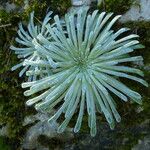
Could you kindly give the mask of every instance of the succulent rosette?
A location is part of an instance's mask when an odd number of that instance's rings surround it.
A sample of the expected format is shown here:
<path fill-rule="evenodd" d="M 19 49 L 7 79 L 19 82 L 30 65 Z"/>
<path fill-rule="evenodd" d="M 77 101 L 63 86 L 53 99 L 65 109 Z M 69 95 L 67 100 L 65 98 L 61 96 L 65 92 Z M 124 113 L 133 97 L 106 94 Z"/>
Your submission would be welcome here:
<path fill-rule="evenodd" d="M 62 25 L 58 15 L 54 16 L 55 26 L 48 24 L 46 26 L 48 34 L 52 37 L 53 41 L 52 43 L 46 36 L 40 35 L 40 42 L 42 43 L 35 42 L 36 49 L 40 49 L 41 53 L 53 61 L 55 65 L 53 68 L 53 74 L 31 82 L 26 82 L 22 84 L 23 89 L 29 87 L 30 89 L 24 92 L 25 97 L 37 93 L 41 93 L 25 103 L 28 105 L 35 105 L 36 110 L 50 111 L 55 110 L 55 112 L 49 120 L 49 122 L 57 121 L 62 114 L 64 114 L 64 120 L 58 128 L 59 133 L 63 132 L 66 128 L 74 114 L 78 115 L 74 130 L 75 133 L 80 130 L 84 114 L 88 113 L 88 124 L 91 136 L 95 136 L 97 131 L 96 124 L 96 113 L 103 113 L 111 128 L 114 129 L 115 121 L 120 122 L 121 118 L 116 109 L 116 104 L 113 98 L 112 93 L 119 97 L 121 100 L 126 102 L 130 100 L 141 104 L 141 95 L 128 87 L 118 79 L 125 78 L 141 83 L 145 86 L 148 86 L 147 82 L 142 79 L 144 73 L 138 69 L 124 65 L 128 62 L 143 60 L 142 56 L 132 56 L 131 58 L 129 54 L 135 50 L 143 47 L 137 39 L 138 35 L 132 34 L 124 37 L 124 32 L 129 30 L 126 28 L 122 28 L 116 32 L 112 28 L 113 24 L 122 16 L 117 16 L 113 17 L 113 13 L 108 13 L 104 12 L 100 13 L 97 9 L 93 13 L 89 13 L 89 8 L 83 8 L 78 11 L 79 12 L 66 14 L 64 19 L 65 23 L 65 26 Z M 44 59 L 35 65 L 40 66 L 45 65 L 51 67 L 49 60 Z M 36 63 L 33 59 L 32 64 Z"/>
<path fill-rule="evenodd" d="M 21 22 L 19 25 L 19 28 L 17 32 L 18 33 L 18 37 L 15 39 L 19 46 L 20 47 L 10 46 L 11 50 L 15 51 L 15 54 L 19 55 L 17 57 L 21 59 L 21 63 L 18 64 L 13 67 L 12 66 L 12 70 L 15 70 L 23 66 L 24 66 L 22 70 L 20 71 L 19 76 L 21 77 L 25 72 L 28 77 L 29 81 L 36 80 L 37 76 L 38 77 L 42 78 L 43 76 L 50 75 L 51 73 L 50 68 L 52 67 L 46 66 L 48 67 L 36 65 L 41 61 L 49 59 L 45 55 L 41 54 L 44 53 L 39 49 L 36 48 L 37 43 L 41 43 L 40 37 L 43 36 L 49 40 L 51 41 L 51 37 L 45 26 L 47 25 L 47 24 L 51 19 L 52 12 L 50 11 L 46 16 L 43 21 L 37 25 L 34 22 L 34 13 L 33 11 L 30 15 L 30 20 L 28 25 L 26 29 L 25 30 Z M 34 61 L 34 65 L 33 63 Z"/>

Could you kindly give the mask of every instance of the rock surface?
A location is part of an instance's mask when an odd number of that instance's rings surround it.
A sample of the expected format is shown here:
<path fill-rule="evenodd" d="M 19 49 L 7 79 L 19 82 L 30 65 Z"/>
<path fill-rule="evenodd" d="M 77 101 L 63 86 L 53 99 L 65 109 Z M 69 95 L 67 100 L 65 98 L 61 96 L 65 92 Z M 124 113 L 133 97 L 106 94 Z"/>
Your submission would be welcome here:
<path fill-rule="evenodd" d="M 150 21 L 150 0 L 136 0 L 136 2 L 131 6 L 130 10 L 126 12 L 123 16 L 120 21 L 122 22 L 133 21 L 140 21 L 144 20 L 146 21 Z"/>
<path fill-rule="evenodd" d="M 137 145 L 132 148 L 132 150 L 149 150 L 150 148 L 150 136 L 145 137 L 143 140 L 139 140 Z"/>
<path fill-rule="evenodd" d="M 149 127 L 150 121 L 150 120 L 147 120 L 137 125 L 133 125 L 133 126 L 126 128 L 121 127 L 120 125 L 116 127 L 114 131 L 110 130 L 110 128 L 104 123 L 99 123 L 100 125 L 96 137 L 92 138 L 87 134 L 79 134 L 77 140 L 78 138 L 78 143 L 65 145 L 67 146 L 66 147 L 65 150 L 106 150 L 121 150 L 130 149 L 131 136 L 136 137 L 137 137 L 137 139 L 140 134 L 148 133 L 149 129 L 150 131 L 150 125 Z M 149 150 L 150 148 L 150 133 L 149 136 L 145 137 L 144 139 L 138 140 L 139 142 L 137 145 L 132 148 L 132 150 Z"/>
<path fill-rule="evenodd" d="M 0 136 L 3 136 L 8 137 L 9 133 L 8 135 L 8 125 L 0 127 Z"/>
<path fill-rule="evenodd" d="M 48 114 L 44 113 L 38 113 L 35 115 L 29 116 L 25 118 L 23 125 L 25 126 L 33 123 L 37 121 L 39 121 L 29 128 L 25 136 L 22 147 L 25 149 L 29 149 L 44 150 L 48 150 L 49 148 L 43 146 L 38 140 L 39 136 L 43 135 L 50 139 L 53 138 L 59 139 L 63 141 L 67 140 L 68 139 L 72 139 L 73 137 L 73 133 L 72 135 L 71 129 L 66 129 L 66 131 L 64 133 L 60 134 L 57 133 L 57 129 L 59 125 L 59 124 L 55 122 L 52 124 L 48 123 L 48 119 L 51 117 Z"/>
<path fill-rule="evenodd" d="M 98 0 L 72 0 L 72 4 L 73 6 L 77 6 L 78 8 L 78 6 L 89 5 L 93 2 L 96 2 Z M 99 1 L 99 3 L 100 3 L 100 2 Z"/>

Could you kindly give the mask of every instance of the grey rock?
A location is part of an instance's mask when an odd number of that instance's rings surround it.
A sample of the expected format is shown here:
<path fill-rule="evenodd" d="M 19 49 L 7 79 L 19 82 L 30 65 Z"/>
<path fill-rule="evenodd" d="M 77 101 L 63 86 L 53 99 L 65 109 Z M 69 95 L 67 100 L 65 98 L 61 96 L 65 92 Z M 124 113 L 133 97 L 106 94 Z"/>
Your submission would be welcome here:
<path fill-rule="evenodd" d="M 5 10 L 9 13 L 15 10 L 17 7 L 14 3 L 10 3 L 8 2 L 4 5 L 6 5 L 5 8 Z"/>
<path fill-rule="evenodd" d="M 146 136 L 146 138 L 145 136 L 143 140 L 139 140 L 137 145 L 132 148 L 132 150 L 150 150 L 150 136 Z"/>
<path fill-rule="evenodd" d="M 14 12 L 21 12 L 29 7 L 29 0 L 24 0 L 22 4 L 22 6 L 18 6 L 14 4 L 16 3 L 11 3 L 11 2 L 7 0 L 5 1 L 0 1 L 0 10 L 4 10 L 9 13 Z"/>
<path fill-rule="evenodd" d="M 2 126 L 0 129 L 0 136 L 2 136 L 9 137 L 8 127 L 9 129 L 8 125 L 4 125 L 6 126 Z"/>
<path fill-rule="evenodd" d="M 141 113 L 144 109 L 142 106 L 138 106 L 135 111 L 138 113 Z"/>
<path fill-rule="evenodd" d="M 118 125 L 113 131 L 108 127 L 107 123 L 106 123 L 99 122 L 100 126 L 98 126 L 98 128 L 97 135 L 93 138 L 87 133 L 88 134 L 83 133 L 79 133 L 77 136 L 78 141 L 77 142 L 73 144 L 68 143 L 68 145 L 65 145 L 65 150 L 106 150 L 122 149 L 127 146 L 130 142 L 131 138 L 129 137 L 131 136 L 136 140 L 138 141 L 140 138 L 136 135 L 143 135 L 149 136 L 147 137 L 135 146 L 133 150 L 148 150 L 150 149 L 149 145 L 150 134 L 149 133 L 150 128 L 149 123 L 150 125 L 150 120 L 148 119 L 138 124 L 134 125 L 129 127 L 123 128 L 123 126 Z M 128 149 L 130 148 L 129 146 Z M 123 135 L 123 139 L 122 137 Z M 149 149 L 147 149 L 148 147 Z"/>
<path fill-rule="evenodd" d="M 130 10 L 125 13 L 120 20 L 120 21 L 124 23 L 124 22 L 133 21 L 140 21 L 144 20 L 146 21 L 150 21 L 150 0 L 136 0 L 136 2 L 131 6 Z"/>
<path fill-rule="evenodd" d="M 80 6 L 87 5 L 85 6 L 90 6 L 92 2 L 96 2 L 97 0 L 72 0 L 72 5 L 77 7 Z M 100 4 L 100 0 L 98 0 L 98 4 L 99 2 Z"/>
<path fill-rule="evenodd" d="M 35 115 L 26 116 L 24 119 L 23 126 L 25 126 L 29 124 L 33 123 L 38 120 L 40 120 L 42 122 L 46 121 L 48 118 L 48 114 L 44 113 L 38 113 Z"/>
<path fill-rule="evenodd" d="M 145 67 L 144 65 L 144 69 L 148 71 L 150 71 L 150 65 L 146 65 Z"/>
<path fill-rule="evenodd" d="M 83 4 L 83 0 L 72 0 L 72 5 L 75 6 L 82 6 Z"/>
<path fill-rule="evenodd" d="M 38 141 L 38 137 L 41 135 L 43 135 L 50 139 L 51 138 L 55 138 L 60 140 L 63 141 L 74 138 L 73 137 L 72 130 L 71 128 L 67 128 L 65 132 L 61 134 L 59 134 L 57 133 L 57 129 L 59 125 L 57 122 L 52 123 L 48 123 L 48 119 L 50 118 L 49 114 L 43 113 L 38 113 L 38 114 L 26 117 L 24 120 L 23 125 L 25 126 L 29 124 L 36 122 L 34 121 L 39 121 L 29 128 L 24 138 L 23 145 L 21 146 L 25 149 L 32 149 L 41 150 L 45 150 L 49 149 L 47 147 L 43 147 Z"/>

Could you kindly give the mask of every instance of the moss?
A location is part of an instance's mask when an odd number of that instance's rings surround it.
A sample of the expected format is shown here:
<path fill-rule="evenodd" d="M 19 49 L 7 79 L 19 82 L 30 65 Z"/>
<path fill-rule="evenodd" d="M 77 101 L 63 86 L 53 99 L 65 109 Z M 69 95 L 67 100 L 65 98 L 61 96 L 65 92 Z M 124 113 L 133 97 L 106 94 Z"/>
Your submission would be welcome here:
<path fill-rule="evenodd" d="M 4 139 L 6 139 L 1 137 L 0 138 L 0 150 L 10 150 L 10 147 L 7 145 L 6 144 Z"/>
<path fill-rule="evenodd" d="M 69 7 L 70 9 L 71 5 L 71 0 L 51 0 L 47 3 L 52 11 L 53 9 L 55 13 L 60 15 L 64 15 L 67 11 Z"/>
<path fill-rule="evenodd" d="M 20 86 L 20 85 L 23 80 L 24 79 L 19 79 L 17 72 L 11 72 L 10 69 L 13 65 L 17 63 L 18 60 L 17 60 L 15 55 L 11 53 L 9 49 L 10 39 L 12 38 L 12 34 L 13 30 L 9 29 L 9 30 L 4 29 L 6 30 L 0 31 L 3 32 L 3 38 L 5 38 L 5 42 L 0 48 L 0 59 L 1 63 L 0 76 L 0 88 L 1 86 L 0 93 L 0 124 L 3 125 L 8 125 L 8 132 L 10 140 L 6 141 L 11 143 L 9 144 L 12 145 L 15 141 L 15 145 L 14 149 L 18 149 L 17 148 L 20 144 L 22 137 L 26 130 L 22 125 L 23 120 L 26 115 L 28 115 L 34 111 L 26 109 L 24 104 L 26 99 L 23 95 L 23 91 Z"/>
<path fill-rule="evenodd" d="M 24 0 L 11 0 L 11 2 L 18 6 L 22 6 L 24 4 Z"/>
<path fill-rule="evenodd" d="M 147 127 L 145 127 L 145 128 L 139 125 L 144 122 L 149 118 L 150 114 L 150 102 L 149 104 L 150 96 L 150 87 L 146 88 L 134 82 L 132 82 L 124 79 L 123 83 L 124 82 L 132 89 L 140 93 L 141 93 L 142 97 L 143 104 L 140 106 L 137 104 L 135 103 L 131 103 L 119 105 L 119 109 L 121 107 L 119 110 L 122 117 L 122 120 L 119 126 L 120 126 L 121 129 L 126 129 L 125 132 L 121 133 L 123 132 L 118 133 L 118 137 L 122 139 L 127 138 L 128 138 L 128 140 L 127 144 L 118 149 L 125 150 L 127 150 L 132 148 L 135 144 L 137 144 L 139 139 L 143 139 L 145 137 L 144 136 L 148 135 Z M 144 49 L 138 50 L 133 53 L 133 55 L 142 55 L 144 59 L 144 66 L 139 66 L 136 67 L 143 70 L 145 75 L 144 79 L 149 83 L 150 83 L 150 70 L 145 70 L 144 67 L 145 66 L 149 66 L 150 64 L 150 37 L 149 39 L 150 31 L 150 23 L 148 22 L 142 21 L 140 22 L 129 22 L 122 25 L 123 26 L 128 27 L 131 29 L 130 33 L 135 33 L 139 35 L 139 40 L 145 47 Z M 142 111 L 138 113 L 137 110 L 140 107 L 143 109 Z"/>
<path fill-rule="evenodd" d="M 39 13 L 39 9 L 40 10 L 42 9 L 43 11 L 44 6 L 47 10 L 47 8 L 54 11 L 56 13 L 60 13 L 58 14 L 62 15 L 67 12 L 68 8 L 72 7 L 71 6 L 71 0 L 64 0 L 66 1 L 62 0 L 38 0 L 40 1 L 34 0 L 29 0 L 29 8 L 26 9 L 28 9 L 27 11 L 35 10 L 35 11 Z M 12 2 L 18 6 L 22 6 L 24 4 L 24 0 L 11 0 L 11 2 Z M 42 12 L 41 10 L 40 12 Z"/>
<path fill-rule="evenodd" d="M 21 143 L 25 132 L 26 132 L 26 128 L 23 127 L 22 124 L 23 121 L 25 116 L 29 115 L 34 113 L 34 109 L 27 109 L 25 106 L 26 97 L 23 96 L 23 91 L 20 86 L 24 79 L 20 79 L 18 76 L 19 71 L 11 72 L 10 70 L 12 66 L 18 63 L 18 60 L 15 55 L 9 49 L 10 45 L 14 42 L 14 38 L 16 35 L 17 27 L 19 22 L 23 20 L 23 21 L 27 22 L 27 21 L 29 17 L 29 13 L 34 10 L 37 19 L 41 19 L 45 14 L 47 8 L 46 1 L 42 2 L 41 3 L 34 0 L 33 0 L 29 2 L 29 7 L 22 11 L 23 12 L 19 12 L 13 11 L 15 12 L 8 13 L 4 10 L 0 10 L 0 38 L 1 36 L 0 45 L 0 124 L 3 125 L 8 125 L 9 140 L 7 140 L 7 144 L 8 142 L 13 148 L 11 149 L 17 149 Z M 18 6 L 23 4 L 20 0 L 18 1 L 13 1 L 11 2 L 16 2 Z M 5 25 L 9 25 L 4 27 L 1 27 Z"/>
<path fill-rule="evenodd" d="M 23 21 L 28 19 L 29 14 L 34 10 L 35 14 L 37 17 L 37 18 L 41 20 L 42 16 L 45 15 L 47 7 L 47 5 L 46 1 L 40 2 L 39 2 L 36 0 L 32 0 L 29 4 L 29 5 L 25 10 L 23 13 L 22 21 L 23 19 Z M 40 10 L 42 11 L 39 11 Z"/>
<path fill-rule="evenodd" d="M 150 33 L 150 22 L 142 21 L 138 22 L 128 22 L 124 24 L 124 26 L 129 27 L 131 30 L 132 31 L 137 34 L 139 35 L 139 39 L 141 43 L 145 46 L 145 48 L 139 51 L 137 51 L 138 54 L 143 56 L 144 60 L 144 64 L 147 65 L 149 65 L 150 63 L 150 35 L 149 37 Z"/>
<path fill-rule="evenodd" d="M 133 0 L 104 0 L 104 2 L 100 7 L 99 5 L 100 9 L 103 9 L 108 12 L 113 12 L 117 14 L 122 14 L 126 12 L 130 7 L 131 3 L 132 5 Z"/>
<path fill-rule="evenodd" d="M 64 145 L 63 141 L 62 141 L 59 139 L 53 138 L 49 139 L 48 137 L 41 135 L 40 137 L 39 135 L 38 141 L 41 145 L 45 147 L 49 147 L 49 149 L 57 149 L 55 148 L 59 149 L 62 149 Z"/>
<path fill-rule="evenodd" d="M 61 15 L 67 11 L 67 10 L 70 6 L 70 1 L 62 1 L 64 0 L 53 1 L 55 0 L 49 1 L 44 0 L 40 1 L 34 0 L 30 0 L 29 3 L 28 7 L 26 9 L 22 9 L 19 12 L 16 10 L 10 13 L 9 13 L 4 10 L 0 10 L 0 38 L 1 36 L 0 45 L 0 99 L 0 124 L 3 125 L 8 125 L 9 139 L 7 139 L 6 143 L 12 146 L 12 149 L 17 149 L 20 145 L 22 142 L 23 137 L 26 130 L 22 125 L 25 116 L 35 113 L 34 109 L 32 108 L 26 108 L 25 105 L 26 97 L 23 96 L 23 91 L 20 86 L 24 79 L 23 78 L 19 79 L 18 74 L 19 70 L 14 72 L 11 72 L 10 70 L 12 66 L 18 63 L 18 59 L 17 59 L 15 54 L 11 52 L 9 48 L 12 43 L 14 43 L 14 37 L 16 36 L 16 32 L 18 27 L 18 24 L 21 20 L 25 23 L 29 22 L 28 21 L 30 12 L 35 11 L 36 21 L 41 19 L 44 18 L 48 8 L 56 13 L 59 12 Z M 10 3 L 15 3 L 19 9 L 20 8 L 24 7 L 24 0 L 11 0 Z M 8 25 L 9 26 L 4 26 L 4 25 Z"/>

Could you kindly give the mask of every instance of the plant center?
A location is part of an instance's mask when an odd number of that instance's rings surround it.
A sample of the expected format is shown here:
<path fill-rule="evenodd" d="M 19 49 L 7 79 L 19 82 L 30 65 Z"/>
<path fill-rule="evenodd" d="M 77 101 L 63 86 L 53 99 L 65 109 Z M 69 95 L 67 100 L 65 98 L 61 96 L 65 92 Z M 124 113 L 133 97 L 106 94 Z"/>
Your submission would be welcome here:
<path fill-rule="evenodd" d="M 78 57 L 76 60 L 76 64 L 82 71 L 86 69 L 87 69 L 88 63 L 87 59 L 82 57 Z"/>

